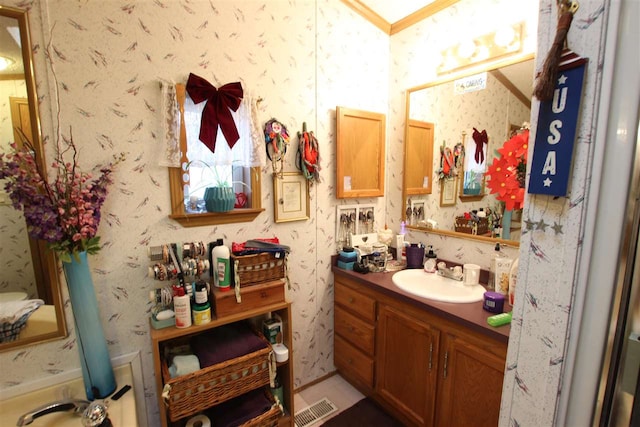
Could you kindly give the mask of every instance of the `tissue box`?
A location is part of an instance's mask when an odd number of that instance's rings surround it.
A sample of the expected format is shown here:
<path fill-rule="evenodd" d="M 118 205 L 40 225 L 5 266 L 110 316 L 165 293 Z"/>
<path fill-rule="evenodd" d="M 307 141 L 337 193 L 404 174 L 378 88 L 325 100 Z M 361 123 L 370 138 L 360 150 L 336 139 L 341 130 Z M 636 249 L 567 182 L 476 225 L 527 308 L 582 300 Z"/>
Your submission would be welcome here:
<path fill-rule="evenodd" d="M 282 323 L 281 319 L 277 316 L 264 321 L 263 324 L 263 335 L 271 344 L 275 344 L 282 341 L 281 337 L 282 331 Z"/>

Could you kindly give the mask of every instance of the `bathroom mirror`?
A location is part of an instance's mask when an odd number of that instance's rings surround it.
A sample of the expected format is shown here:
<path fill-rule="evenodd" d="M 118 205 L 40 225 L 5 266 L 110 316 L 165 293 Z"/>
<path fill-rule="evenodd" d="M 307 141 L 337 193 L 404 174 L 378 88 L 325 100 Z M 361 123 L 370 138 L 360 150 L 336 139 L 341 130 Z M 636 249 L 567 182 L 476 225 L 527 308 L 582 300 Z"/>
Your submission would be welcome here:
<path fill-rule="evenodd" d="M 418 156 L 431 161 L 431 174 L 422 178 L 424 190 L 428 186 L 430 191 L 416 191 L 415 187 L 408 186 L 407 176 L 415 173 L 414 168 L 404 167 L 403 204 L 402 215 L 409 227 L 428 229 L 434 233 L 491 241 L 503 241 L 503 239 L 493 237 L 490 232 L 476 235 L 456 231 L 455 218 L 473 210 L 499 208 L 499 204 L 494 195 L 488 193 L 484 175 L 478 172 L 477 182 L 465 187 L 478 186 L 478 190 L 473 190 L 468 194 L 464 192 L 465 160 L 484 164 L 484 171 L 492 162 L 498 149 L 510 138 L 511 132 L 530 120 L 534 67 L 533 54 L 527 54 L 490 65 L 483 70 L 475 69 L 472 74 L 457 74 L 408 89 L 406 96 L 405 165 L 409 165 L 407 157 L 414 159 Z M 455 160 L 457 167 L 453 176 L 455 184 L 443 186 L 440 181 L 442 166 L 441 152 L 444 148 L 457 153 Z M 415 123 L 430 123 L 433 127 L 431 138 L 413 138 Z M 518 243 L 520 236 L 519 212 L 515 212 L 508 243 L 513 245 Z M 458 189 L 456 202 L 442 203 L 441 190 L 452 187 Z M 486 142 L 480 143 L 485 137 L 474 137 L 474 131 L 486 135 Z M 464 147 L 463 158 L 459 158 L 460 147 Z"/>
<path fill-rule="evenodd" d="M 45 242 L 32 240 L 28 237 L 22 212 L 14 209 L 8 196 L 4 191 L 4 185 L 0 181 L 0 239 L 3 243 L 1 250 L 4 267 L 0 273 L 0 305 L 4 300 L 28 298 L 39 298 L 46 302 L 30 317 L 26 327 L 14 341 L 0 343 L 0 351 L 11 349 L 24 345 L 67 336 L 60 289 L 59 272 L 55 253 L 47 249 Z M 0 82 L 0 105 L 2 116 L 9 119 L 0 122 L 0 153 L 10 150 L 9 143 L 19 139 L 14 128 L 20 128 L 31 141 L 35 150 L 38 165 L 44 170 L 46 166 L 40 128 L 27 11 L 0 5 Z"/>

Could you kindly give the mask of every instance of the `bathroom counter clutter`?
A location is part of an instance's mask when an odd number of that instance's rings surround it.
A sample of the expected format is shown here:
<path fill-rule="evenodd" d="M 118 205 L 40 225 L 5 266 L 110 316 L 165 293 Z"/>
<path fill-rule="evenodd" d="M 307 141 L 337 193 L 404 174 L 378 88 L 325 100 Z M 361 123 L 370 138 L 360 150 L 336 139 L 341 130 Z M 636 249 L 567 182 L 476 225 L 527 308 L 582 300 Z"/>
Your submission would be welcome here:
<path fill-rule="evenodd" d="M 372 273 L 364 274 L 340 269 L 334 266 L 333 270 L 334 274 L 342 275 L 374 290 L 424 309 L 453 322 L 469 328 L 504 343 L 508 342 L 510 330 L 510 324 L 495 328 L 487 324 L 487 318 L 495 314 L 484 310 L 482 302 L 470 303 L 450 303 L 440 302 L 414 295 L 404 291 L 395 285 L 392 281 L 393 272 Z M 505 312 L 511 311 L 511 306 L 505 302 Z"/>
<path fill-rule="evenodd" d="M 20 416 L 26 413 L 31 412 L 44 405 L 63 400 L 63 389 L 73 399 L 86 399 L 82 377 L 50 386 L 0 401 L 0 427 L 15 426 Z M 135 400 L 134 385 L 131 365 L 127 364 L 113 368 L 119 391 L 124 385 L 129 385 L 133 388 L 122 395 L 118 400 L 106 399 L 108 417 L 114 426 L 129 426 L 134 427 L 138 426 Z M 82 425 L 81 417 L 70 411 L 64 411 L 50 413 L 37 418 L 29 425 L 35 427 L 76 427 Z"/>

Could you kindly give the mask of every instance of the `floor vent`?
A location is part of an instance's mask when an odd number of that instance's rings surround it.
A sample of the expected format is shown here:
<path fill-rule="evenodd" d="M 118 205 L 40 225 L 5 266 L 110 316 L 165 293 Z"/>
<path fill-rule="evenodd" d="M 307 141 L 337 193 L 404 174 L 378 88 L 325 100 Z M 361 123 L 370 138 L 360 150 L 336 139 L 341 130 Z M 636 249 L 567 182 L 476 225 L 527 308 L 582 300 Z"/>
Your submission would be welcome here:
<path fill-rule="evenodd" d="M 296 412 L 295 417 L 295 427 L 305 427 L 313 425 L 316 422 L 337 411 L 337 407 L 329 400 L 326 397 L 301 411 Z"/>

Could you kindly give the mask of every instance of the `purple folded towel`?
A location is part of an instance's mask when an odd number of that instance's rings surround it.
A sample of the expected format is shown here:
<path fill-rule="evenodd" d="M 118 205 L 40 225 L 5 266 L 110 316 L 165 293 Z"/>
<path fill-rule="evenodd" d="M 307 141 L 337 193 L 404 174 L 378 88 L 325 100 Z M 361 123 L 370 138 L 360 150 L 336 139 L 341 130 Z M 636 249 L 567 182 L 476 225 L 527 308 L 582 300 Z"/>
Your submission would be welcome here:
<path fill-rule="evenodd" d="M 194 353 L 199 358 L 201 369 L 210 366 L 238 357 L 255 352 L 269 346 L 267 342 L 259 338 L 247 324 L 243 323 L 236 323 L 216 328 L 209 332 L 197 335 L 191 341 L 191 347 Z"/>
<path fill-rule="evenodd" d="M 229 427 L 241 425 L 248 421 L 261 415 L 271 409 L 272 405 L 262 389 L 257 389 L 235 398 L 215 406 L 207 412 L 208 417 L 213 421 L 215 427 Z"/>

